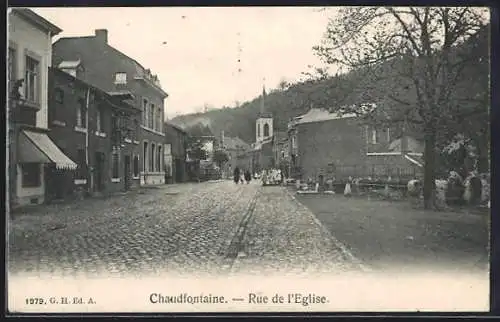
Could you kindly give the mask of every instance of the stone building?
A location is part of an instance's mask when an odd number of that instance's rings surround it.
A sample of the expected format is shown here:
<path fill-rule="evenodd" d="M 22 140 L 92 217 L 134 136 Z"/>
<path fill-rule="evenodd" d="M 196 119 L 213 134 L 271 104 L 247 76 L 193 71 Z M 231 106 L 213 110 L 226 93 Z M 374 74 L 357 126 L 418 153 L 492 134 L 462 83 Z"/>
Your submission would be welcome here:
<path fill-rule="evenodd" d="M 69 37 L 61 38 L 53 44 L 53 57 L 54 65 L 58 66 L 65 61 L 81 61 L 85 67 L 82 80 L 96 87 L 117 98 L 130 99 L 130 104 L 142 112 L 138 141 L 140 146 L 139 160 L 134 159 L 134 164 L 139 163 L 139 179 L 141 185 L 155 185 L 164 183 L 165 179 L 163 152 L 165 137 L 163 129 L 165 108 L 164 101 L 168 95 L 162 88 L 157 76 L 138 62 L 110 45 L 108 41 L 108 30 L 98 28 L 93 36 L 81 37 Z"/>

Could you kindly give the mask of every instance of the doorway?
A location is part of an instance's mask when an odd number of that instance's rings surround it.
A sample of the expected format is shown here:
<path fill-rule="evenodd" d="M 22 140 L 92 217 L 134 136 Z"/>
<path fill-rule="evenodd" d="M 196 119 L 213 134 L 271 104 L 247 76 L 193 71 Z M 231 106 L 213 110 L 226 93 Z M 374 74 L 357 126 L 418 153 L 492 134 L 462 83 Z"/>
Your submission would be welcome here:
<path fill-rule="evenodd" d="M 104 189 L 103 175 L 104 169 L 104 153 L 100 152 L 95 152 L 95 162 L 94 179 L 95 177 L 94 190 L 97 192 L 102 192 Z"/>
<path fill-rule="evenodd" d="M 184 173 L 185 171 L 183 161 L 182 159 L 176 158 L 174 162 L 175 170 L 175 182 L 179 183 L 184 181 Z"/>
<path fill-rule="evenodd" d="M 131 159 L 130 155 L 125 155 L 124 160 L 124 181 L 125 179 L 124 186 L 124 187 L 127 192 L 130 188 L 131 182 L 131 166 L 130 168 Z"/>

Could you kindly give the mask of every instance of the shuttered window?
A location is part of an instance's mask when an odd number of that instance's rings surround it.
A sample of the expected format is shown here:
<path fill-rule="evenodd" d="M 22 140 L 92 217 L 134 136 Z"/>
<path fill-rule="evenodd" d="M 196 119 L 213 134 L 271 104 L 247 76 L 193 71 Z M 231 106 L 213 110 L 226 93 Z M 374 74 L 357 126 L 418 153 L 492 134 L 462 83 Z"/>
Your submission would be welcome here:
<path fill-rule="evenodd" d="M 139 177 L 139 156 L 137 155 L 134 156 L 133 165 L 133 176 L 135 177 Z"/>

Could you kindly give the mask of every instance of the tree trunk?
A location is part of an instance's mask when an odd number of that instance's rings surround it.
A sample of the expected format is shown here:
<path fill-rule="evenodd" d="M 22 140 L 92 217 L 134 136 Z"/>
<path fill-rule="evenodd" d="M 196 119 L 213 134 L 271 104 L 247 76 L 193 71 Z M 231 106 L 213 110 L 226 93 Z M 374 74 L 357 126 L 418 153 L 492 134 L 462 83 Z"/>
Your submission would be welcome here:
<path fill-rule="evenodd" d="M 429 209 L 433 208 L 435 199 L 435 178 L 436 154 L 435 149 L 436 137 L 436 133 L 435 129 L 431 128 L 426 131 L 425 138 L 424 163 L 424 184 L 423 188 L 424 206 L 425 209 Z"/>
<path fill-rule="evenodd" d="M 485 173 L 490 172 L 490 166 L 489 161 L 490 157 L 487 144 L 488 144 L 487 138 L 485 138 L 485 141 L 481 142 L 477 142 L 478 156 L 477 169 L 479 173 Z"/>

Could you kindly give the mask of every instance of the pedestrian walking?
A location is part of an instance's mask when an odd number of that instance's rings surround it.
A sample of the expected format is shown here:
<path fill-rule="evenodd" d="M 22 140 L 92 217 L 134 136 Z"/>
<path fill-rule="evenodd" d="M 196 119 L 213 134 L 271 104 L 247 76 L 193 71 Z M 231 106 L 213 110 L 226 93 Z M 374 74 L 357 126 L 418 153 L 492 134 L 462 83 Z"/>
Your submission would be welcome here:
<path fill-rule="evenodd" d="M 234 179 L 235 184 L 239 184 L 238 183 L 240 180 L 240 170 L 237 166 L 234 170 L 233 177 L 233 181 Z"/>
<path fill-rule="evenodd" d="M 240 174 L 240 180 L 241 184 L 244 184 L 245 179 L 244 178 L 245 171 L 241 171 Z"/>

